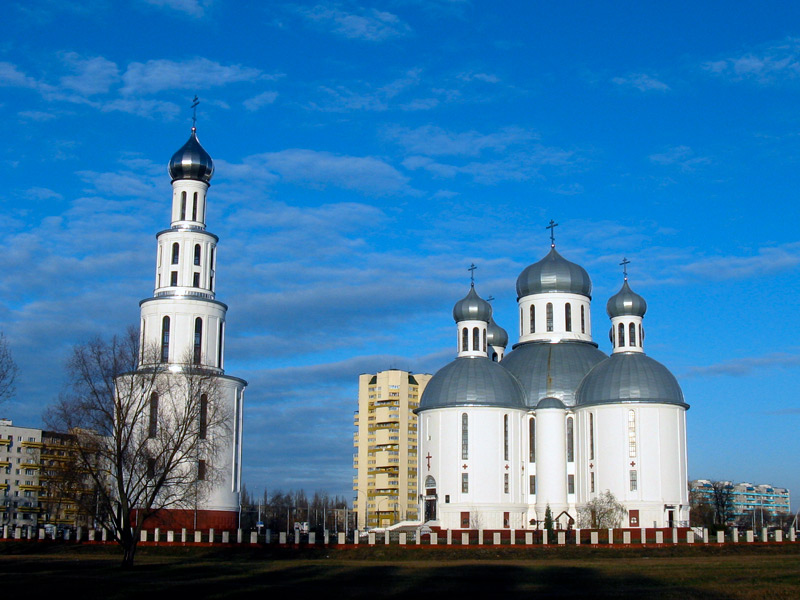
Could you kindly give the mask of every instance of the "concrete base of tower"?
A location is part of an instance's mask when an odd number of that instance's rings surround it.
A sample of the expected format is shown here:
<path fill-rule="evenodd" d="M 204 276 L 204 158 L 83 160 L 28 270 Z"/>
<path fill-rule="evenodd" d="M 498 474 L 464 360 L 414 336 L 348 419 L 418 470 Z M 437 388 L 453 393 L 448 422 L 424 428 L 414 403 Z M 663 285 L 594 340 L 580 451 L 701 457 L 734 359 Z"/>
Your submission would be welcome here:
<path fill-rule="evenodd" d="M 207 530 L 212 528 L 216 531 L 230 531 L 238 529 L 239 514 L 235 511 L 176 509 L 164 509 L 148 517 L 144 522 L 143 529 L 151 531 L 157 528 L 163 531 L 178 531 L 185 528 L 189 530 Z"/>

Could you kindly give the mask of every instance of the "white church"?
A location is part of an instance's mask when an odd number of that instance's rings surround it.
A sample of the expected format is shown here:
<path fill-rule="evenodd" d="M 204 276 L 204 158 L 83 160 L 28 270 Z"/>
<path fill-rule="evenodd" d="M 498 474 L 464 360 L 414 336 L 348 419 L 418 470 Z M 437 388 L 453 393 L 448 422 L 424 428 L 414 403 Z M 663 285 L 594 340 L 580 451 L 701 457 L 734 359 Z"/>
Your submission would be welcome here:
<path fill-rule="evenodd" d="M 607 301 L 612 351 L 610 357 L 599 350 L 591 335 L 591 281 L 585 269 L 563 258 L 556 249 L 551 226 L 551 250 L 542 260 L 523 269 L 516 282 L 519 313 L 519 342 L 504 356 L 509 335 L 493 321 L 491 304 L 479 297 L 473 286 L 452 310 L 457 332 L 457 358 L 437 372 L 429 382 L 418 406 L 419 446 L 418 474 L 423 522 L 444 529 L 541 529 L 548 506 L 558 528 L 578 526 L 578 510 L 607 490 L 628 510 L 623 527 L 675 527 L 688 525 L 689 507 L 687 484 L 686 404 L 677 380 L 665 367 L 645 354 L 643 319 L 647 308 L 645 300 L 630 289 L 626 272 L 621 290 Z"/>

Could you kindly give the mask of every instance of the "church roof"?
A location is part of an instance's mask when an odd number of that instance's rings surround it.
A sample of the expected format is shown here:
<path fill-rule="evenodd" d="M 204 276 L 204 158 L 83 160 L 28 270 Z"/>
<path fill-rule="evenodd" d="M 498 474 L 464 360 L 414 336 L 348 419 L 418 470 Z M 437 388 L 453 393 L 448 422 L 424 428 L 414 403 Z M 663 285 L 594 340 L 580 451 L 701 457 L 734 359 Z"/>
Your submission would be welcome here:
<path fill-rule="evenodd" d="M 456 359 L 438 371 L 428 383 L 422 396 L 417 412 L 438 408 L 462 406 L 486 406 L 519 409 L 526 409 L 525 394 L 519 382 L 501 365 L 486 358 L 461 357 Z"/>
<path fill-rule="evenodd" d="M 453 308 L 453 317 L 456 322 L 468 320 L 475 320 L 489 322 L 492 314 L 492 309 L 490 304 L 486 301 L 480 298 L 475 291 L 473 284 L 466 297 L 458 301 Z"/>
<path fill-rule="evenodd" d="M 549 253 L 541 260 L 525 268 L 519 276 L 516 283 L 517 297 L 521 298 L 529 295 L 550 292 L 562 292 L 578 294 L 591 298 L 592 284 L 588 273 L 580 266 L 565 259 L 552 247 Z"/>
<path fill-rule="evenodd" d="M 621 316 L 631 315 L 642 317 L 646 314 L 647 304 L 643 297 L 632 291 L 628 284 L 627 278 L 625 280 L 622 287 L 619 292 L 610 298 L 607 303 L 607 312 L 610 318 Z"/>
<path fill-rule="evenodd" d="M 593 368 L 584 379 L 576 393 L 576 406 L 584 406 L 625 402 L 637 402 L 675 404 L 688 408 L 677 380 L 665 366 L 642 353 L 636 352 L 620 352 L 613 355 Z"/>
<path fill-rule="evenodd" d="M 201 145 L 193 128 L 188 140 L 172 157 L 168 166 L 168 171 L 173 181 L 184 179 L 202 181 L 208 183 L 213 176 L 214 168 L 213 162 L 210 156 Z"/>
<path fill-rule="evenodd" d="M 517 345 L 514 350 L 505 356 L 501 364 L 517 378 L 523 386 L 529 406 L 534 408 L 540 399 L 550 397 L 559 399 L 567 406 L 575 405 L 575 393 L 584 376 L 597 364 L 608 357 L 593 344 L 579 341 L 565 341 L 554 343 L 543 341 L 535 341 Z"/>
<path fill-rule="evenodd" d="M 504 329 L 497 324 L 491 316 L 487 330 L 487 344 L 490 346 L 496 346 L 504 348 L 508 345 L 508 334 L 505 329 Z"/>

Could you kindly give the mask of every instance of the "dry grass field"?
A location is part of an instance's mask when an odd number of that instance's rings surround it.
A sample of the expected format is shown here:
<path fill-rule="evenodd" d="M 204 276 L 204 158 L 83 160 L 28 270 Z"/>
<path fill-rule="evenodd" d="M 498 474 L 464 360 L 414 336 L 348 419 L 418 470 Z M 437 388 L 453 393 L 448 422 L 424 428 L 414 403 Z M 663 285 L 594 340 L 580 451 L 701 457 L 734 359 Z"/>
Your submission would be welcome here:
<path fill-rule="evenodd" d="M 556 549 L 482 548 L 478 549 L 362 548 L 345 550 L 283 551 L 254 549 L 142 548 L 133 569 L 120 570 L 118 554 L 111 548 L 89 547 L 60 548 L 0 543 L 0 588 L 4 597 L 35 593 L 37 597 L 72 597 L 115 599 L 189 598 L 235 598 L 239 597 L 286 598 L 324 597 L 337 598 L 447 598 L 454 592 L 493 599 L 507 593 L 515 596 L 557 598 L 737 599 L 800 598 L 800 544 L 777 546 L 608 549 L 579 547 Z"/>

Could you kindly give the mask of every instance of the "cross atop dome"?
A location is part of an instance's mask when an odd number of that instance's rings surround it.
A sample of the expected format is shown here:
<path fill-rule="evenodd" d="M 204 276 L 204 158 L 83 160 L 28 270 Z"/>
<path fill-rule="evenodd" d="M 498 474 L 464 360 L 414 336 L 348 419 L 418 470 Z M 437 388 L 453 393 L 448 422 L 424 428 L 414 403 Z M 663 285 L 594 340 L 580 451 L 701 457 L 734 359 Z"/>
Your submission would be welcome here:
<path fill-rule="evenodd" d="M 624 257 L 622 261 L 619 265 L 624 267 L 623 268 L 624 279 L 626 282 L 628 278 L 627 271 L 627 266 L 631 261 Z"/>
<path fill-rule="evenodd" d="M 195 95 L 191 107 L 193 109 L 192 120 L 192 131 L 195 132 L 196 130 L 196 107 L 197 107 L 199 103 L 199 99 L 197 95 Z"/>
<path fill-rule="evenodd" d="M 554 228 L 558 226 L 560 224 L 553 222 L 555 221 L 551 219 L 548 226 L 546 226 L 546 229 L 550 229 L 551 248 L 555 248 Z"/>
<path fill-rule="evenodd" d="M 474 272 L 477 268 L 475 264 L 471 262 L 471 266 L 466 270 L 470 271 L 471 286 L 474 287 Z"/>

